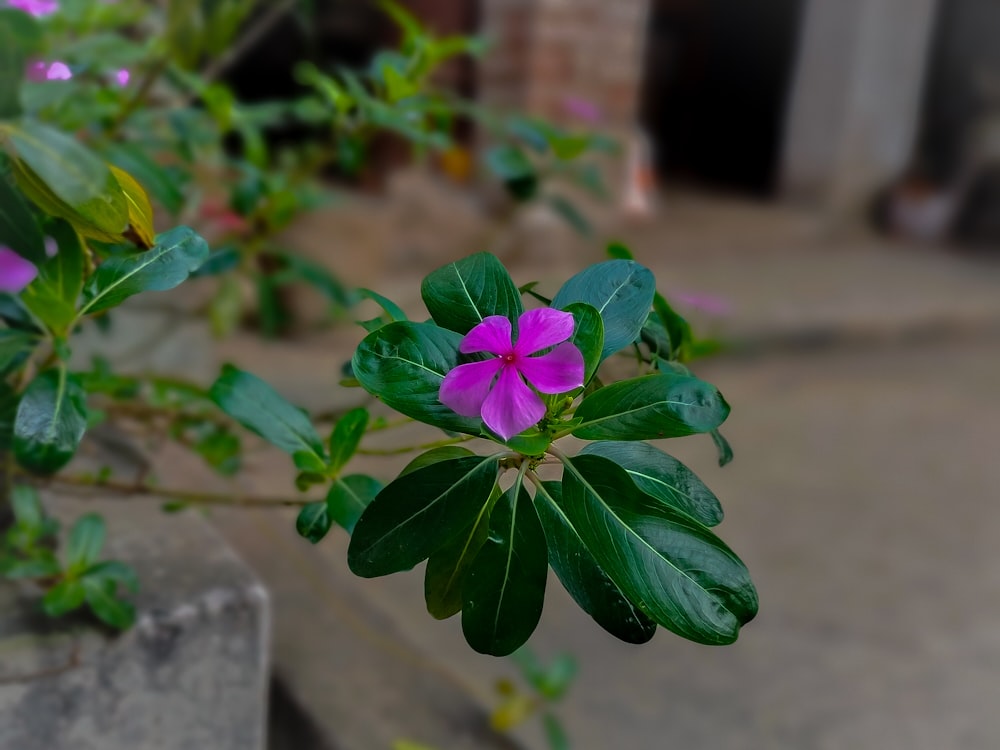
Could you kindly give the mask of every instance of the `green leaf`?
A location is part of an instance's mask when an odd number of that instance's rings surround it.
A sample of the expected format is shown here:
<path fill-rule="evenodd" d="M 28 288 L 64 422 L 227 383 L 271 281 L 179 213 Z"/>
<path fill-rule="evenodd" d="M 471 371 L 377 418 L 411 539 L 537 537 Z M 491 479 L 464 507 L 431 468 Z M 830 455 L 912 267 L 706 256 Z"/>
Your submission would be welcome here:
<path fill-rule="evenodd" d="M 78 608 L 85 602 L 86 592 L 83 582 L 78 580 L 63 580 L 47 591 L 42 601 L 42 605 L 46 614 L 51 617 L 58 617 Z"/>
<path fill-rule="evenodd" d="M 692 331 L 689 323 L 673 309 L 658 291 L 654 296 L 653 305 L 655 312 L 667 333 L 671 344 L 671 358 L 683 360 L 685 351 L 692 341 Z"/>
<path fill-rule="evenodd" d="M 500 145 L 488 149 L 484 157 L 485 163 L 490 172 L 498 178 L 504 181 L 517 180 L 535 177 L 536 171 L 531 162 L 520 148 L 510 145 Z"/>
<path fill-rule="evenodd" d="M 645 321 L 655 293 L 655 278 L 649 270 L 633 261 L 623 260 L 611 260 L 590 267 L 568 280 L 553 299 L 552 306 L 560 310 L 575 302 L 585 302 L 596 308 L 603 318 L 604 326 L 604 346 L 602 352 L 603 359 L 635 341 Z"/>
<path fill-rule="evenodd" d="M 40 45 L 43 35 L 41 26 L 31 15 L 12 8 L 0 8 L 0 119 L 15 117 L 21 114 L 20 88 L 24 79 L 25 67 L 29 57 Z"/>
<path fill-rule="evenodd" d="M 398 477 L 402 477 L 419 469 L 442 461 L 476 455 L 473 451 L 458 445 L 449 445 L 435 448 L 421 454 L 409 462 L 400 473 Z"/>
<path fill-rule="evenodd" d="M 106 536 L 105 524 L 103 518 L 96 514 L 86 514 L 76 522 L 71 530 L 67 550 L 67 561 L 70 568 L 81 571 L 95 563 L 98 558 Z"/>
<path fill-rule="evenodd" d="M 723 520 L 723 510 L 717 498 L 693 472 L 676 459 L 651 445 L 641 442 L 596 442 L 588 445 L 581 451 L 581 455 L 597 455 L 611 460 L 627 472 L 639 490 L 688 515 L 700 523 L 709 527 L 717 525 Z"/>
<path fill-rule="evenodd" d="M 209 390 L 209 398 L 228 415 L 248 429 L 282 450 L 292 455 L 304 451 L 324 458 L 325 452 L 320 438 L 307 415 L 301 410 L 288 402 L 262 379 L 227 364 L 221 374 Z"/>
<path fill-rule="evenodd" d="M 566 731 L 563 725 L 557 717 L 552 712 L 545 712 L 542 717 L 543 726 L 549 750 L 571 750 L 571 744 Z"/>
<path fill-rule="evenodd" d="M 561 195 L 549 195 L 546 200 L 550 207 L 573 229 L 583 236 L 588 238 L 594 236 L 594 229 L 590 222 L 573 202 Z"/>
<path fill-rule="evenodd" d="M 725 466 L 732 461 L 734 456 L 732 448 L 728 440 L 722 435 L 720 431 L 716 429 L 709 433 L 718 451 L 718 462 L 720 467 Z"/>
<path fill-rule="evenodd" d="M 303 506 L 296 519 L 296 529 L 298 534 L 312 543 L 316 544 L 325 537 L 332 525 L 332 521 L 328 513 L 326 501 L 318 501 Z"/>
<path fill-rule="evenodd" d="M 291 252 L 277 254 L 287 266 L 275 276 L 275 281 L 282 284 L 294 281 L 300 281 L 310 285 L 324 296 L 337 308 L 345 308 L 349 306 L 351 301 L 348 294 L 343 285 L 330 271 L 321 265 L 304 258 L 299 254 Z"/>
<path fill-rule="evenodd" d="M 444 461 L 425 467 L 393 481 L 377 495 L 361 516 L 353 532 L 348 552 L 348 566 L 357 575 L 368 578 L 411 569 L 473 523 L 480 509 L 491 493 L 498 474 L 497 456 L 484 457 L 476 456 Z"/>
<path fill-rule="evenodd" d="M 159 235 L 156 244 L 152 249 L 136 255 L 112 257 L 101 264 L 87 282 L 83 294 L 84 303 L 79 315 L 98 312 L 118 305 L 131 296 L 145 291 L 164 291 L 176 287 L 204 262 L 208 255 L 208 244 L 190 228 L 181 226 Z"/>
<path fill-rule="evenodd" d="M 331 486 L 326 497 L 327 510 L 331 519 L 345 529 L 348 533 L 352 533 L 359 519 L 364 511 L 383 487 L 382 483 L 372 477 L 365 475 L 356 474 L 336 478 Z"/>
<path fill-rule="evenodd" d="M 28 485 L 15 485 L 11 492 L 11 506 L 18 525 L 36 531 L 41 529 L 45 518 L 45 514 L 39 498 L 38 492 L 35 488 Z"/>
<path fill-rule="evenodd" d="M 12 449 L 14 438 L 14 425 L 19 404 L 19 396 L 7 382 L 0 381 L 0 451 L 8 451 Z"/>
<path fill-rule="evenodd" d="M 43 371 L 30 383 L 21 398 L 15 417 L 13 446 L 15 457 L 22 466 L 38 474 L 51 474 L 65 466 L 76 452 L 87 425 L 86 395 L 77 378 L 62 368 Z"/>
<path fill-rule="evenodd" d="M 473 523 L 466 529 L 430 556 L 425 571 L 424 584 L 425 600 L 428 612 L 437 619 L 447 619 L 461 610 L 463 602 L 463 587 L 473 561 L 487 539 L 492 508 L 501 494 L 500 485 L 495 485 L 489 497 L 480 509 Z"/>
<path fill-rule="evenodd" d="M 330 451 L 329 469 L 337 473 L 350 459 L 355 453 L 368 425 L 369 415 L 367 409 L 359 407 L 349 411 L 338 420 L 332 432 L 329 443 Z"/>
<path fill-rule="evenodd" d="M 95 578 L 87 577 L 80 580 L 85 592 L 85 598 L 93 613 L 103 622 L 113 628 L 120 630 L 124 630 L 132 626 L 135 620 L 135 609 L 131 603 L 118 598 L 115 583 L 105 578 Z"/>
<path fill-rule="evenodd" d="M 730 408 L 716 388 L 696 378 L 672 374 L 655 374 L 617 382 L 591 393 L 580 404 L 574 415 L 583 422 L 572 433 L 577 437 L 588 440 L 642 440 L 675 437 L 711 431 L 721 425 L 728 415 Z"/>
<path fill-rule="evenodd" d="M 84 251 L 78 236 L 72 227 L 64 221 L 58 221 L 51 224 L 49 231 L 58 244 L 58 253 L 39 266 L 38 275 L 22 293 L 21 298 L 26 307 L 40 320 L 58 335 L 65 336 L 76 317 L 77 302 L 83 285 L 84 267 Z"/>
<path fill-rule="evenodd" d="M 596 372 L 602 358 L 604 343 L 604 327 L 603 320 L 598 310 L 588 303 L 572 303 L 565 306 L 564 310 L 574 316 L 575 324 L 574 333 L 570 340 L 580 351 L 584 358 L 584 384 L 588 384 Z"/>
<path fill-rule="evenodd" d="M 25 173 L 18 172 L 19 183 L 24 190 L 26 186 L 21 180 L 22 176 L 28 176 L 33 189 L 28 195 L 34 201 L 43 193 L 49 193 L 42 201 L 47 204 L 54 198 L 70 209 L 69 215 L 63 210 L 52 211 L 52 205 L 42 205 L 44 209 L 71 222 L 84 234 L 95 232 L 99 238 L 120 236 L 128 224 L 128 209 L 126 199 L 107 165 L 99 158 L 70 136 L 36 121 L 22 120 L 0 124 L 0 132 L 5 132 L 20 164 L 27 168 Z"/>
<path fill-rule="evenodd" d="M 48 259 L 45 250 L 43 236 L 27 202 L 8 180 L 4 174 L 0 173 L 0 245 L 8 247 L 22 257 L 38 266 Z"/>
<path fill-rule="evenodd" d="M 122 562 L 114 560 L 93 564 L 80 575 L 81 579 L 89 578 L 113 582 L 121 585 L 133 593 L 139 591 L 139 580 L 133 568 Z"/>
<path fill-rule="evenodd" d="M 758 597 L 743 562 L 720 540 L 699 523 L 637 490 L 624 469 L 601 456 L 585 455 L 566 460 L 561 508 L 598 564 L 629 599 L 638 605 L 652 620 L 684 638 L 708 645 L 721 645 L 736 641 L 740 627 L 750 621 L 757 613 Z"/>
<path fill-rule="evenodd" d="M 463 335 L 429 323 L 395 322 L 373 331 L 361 342 L 352 360 L 353 373 L 363 387 L 393 409 L 422 422 L 450 431 L 479 435 L 483 429 L 481 419 L 460 416 L 439 401 L 438 394 L 445 374 L 462 362 L 458 351 Z"/>
<path fill-rule="evenodd" d="M 526 642 L 537 625 L 542 612 L 548 567 L 546 555 L 546 539 L 529 493 L 518 480 L 499 500 L 490 517 L 488 539 L 471 565 L 463 590 L 462 627 L 467 642 L 476 652 L 504 657 L 514 652 Z"/>
<path fill-rule="evenodd" d="M 131 174 L 171 215 L 175 216 L 182 210 L 185 200 L 183 189 L 184 179 L 178 174 L 173 173 L 150 158 L 143 149 L 133 144 L 112 144 L 105 147 L 104 153 L 111 163 Z"/>
<path fill-rule="evenodd" d="M 421 285 L 421 296 L 434 321 L 440 326 L 464 335 L 487 316 L 498 315 L 506 317 L 515 323 L 523 310 L 520 294 L 503 265 L 494 255 L 487 253 L 478 253 L 438 269 L 427 276 Z"/>
<path fill-rule="evenodd" d="M 391 321 L 406 321 L 408 319 L 404 311 L 393 301 L 382 295 L 369 289 L 364 288 L 360 288 L 356 290 L 359 297 L 365 299 L 369 299 L 377 303 L 389 316 Z"/>
<path fill-rule="evenodd" d="M 10 328 L 1 328 L 0 333 L 0 378 L 19 368 L 29 356 L 41 339 L 36 333 Z"/>
<path fill-rule="evenodd" d="M 636 644 L 648 642 L 654 635 L 656 626 L 621 590 L 601 567 L 580 536 L 563 510 L 562 485 L 558 482 L 544 482 L 536 497 L 536 508 L 544 530 L 547 542 L 549 563 L 567 591 L 580 607 L 608 632 L 623 641 Z"/>

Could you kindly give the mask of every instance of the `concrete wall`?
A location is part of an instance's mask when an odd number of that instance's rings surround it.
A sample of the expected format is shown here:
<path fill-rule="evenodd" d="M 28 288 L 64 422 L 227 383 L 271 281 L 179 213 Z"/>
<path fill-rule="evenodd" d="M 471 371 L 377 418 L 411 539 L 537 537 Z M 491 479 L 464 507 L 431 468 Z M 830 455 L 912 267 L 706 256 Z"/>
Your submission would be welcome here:
<path fill-rule="evenodd" d="M 782 172 L 782 192 L 790 199 L 826 207 L 837 212 L 854 213 L 863 210 L 876 191 L 900 175 L 912 156 L 938 0 L 810 0 L 805 11 L 797 64 L 787 120 Z"/>

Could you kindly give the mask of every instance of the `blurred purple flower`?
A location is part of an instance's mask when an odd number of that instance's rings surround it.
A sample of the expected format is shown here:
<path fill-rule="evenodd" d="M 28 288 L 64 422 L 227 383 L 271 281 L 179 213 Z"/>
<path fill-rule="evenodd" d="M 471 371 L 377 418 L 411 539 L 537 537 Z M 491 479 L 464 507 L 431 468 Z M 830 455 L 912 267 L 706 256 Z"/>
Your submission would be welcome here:
<path fill-rule="evenodd" d="M 130 71 L 124 68 L 117 70 L 114 74 L 114 78 L 116 82 L 119 86 L 123 87 L 127 86 L 130 80 Z"/>
<path fill-rule="evenodd" d="M 0 291 L 15 294 L 24 289 L 37 275 L 37 269 L 35 265 L 24 259 L 12 250 L 0 245 Z"/>
<path fill-rule="evenodd" d="M 70 80 L 73 76 L 72 72 L 66 64 L 60 61 L 56 61 L 49 63 L 42 61 L 36 61 L 28 64 L 25 75 L 28 81 L 36 82 L 43 82 L 49 80 Z"/>
<path fill-rule="evenodd" d="M 710 315 L 723 317 L 732 313 L 732 304 L 724 298 L 714 295 L 697 292 L 675 292 L 669 296 L 681 305 L 703 312 Z"/>
<path fill-rule="evenodd" d="M 512 326 L 510 320 L 502 316 L 488 316 L 465 336 L 460 346 L 461 353 L 487 352 L 496 356 L 490 359 L 460 365 L 448 372 L 441 385 L 439 396 L 441 402 L 463 417 L 481 417 L 488 428 L 506 440 L 534 425 L 544 416 L 547 407 L 529 384 L 540 393 L 559 394 L 583 386 L 584 363 L 582 354 L 575 345 L 567 341 L 573 334 L 574 320 L 571 314 L 546 307 L 524 312 L 518 319 L 519 338 L 515 345 L 512 341 Z M 554 345 L 552 351 L 540 356 L 531 356 Z"/>
<path fill-rule="evenodd" d="M 568 96 L 563 99 L 563 105 L 566 112 L 571 115 L 589 124 L 598 124 L 603 118 L 603 114 L 599 106 L 591 101 L 580 97 L 572 96 Z"/>
<path fill-rule="evenodd" d="M 24 11 L 35 17 L 41 17 L 49 15 L 59 10 L 59 0 L 7 0 L 7 5 L 12 8 Z"/>

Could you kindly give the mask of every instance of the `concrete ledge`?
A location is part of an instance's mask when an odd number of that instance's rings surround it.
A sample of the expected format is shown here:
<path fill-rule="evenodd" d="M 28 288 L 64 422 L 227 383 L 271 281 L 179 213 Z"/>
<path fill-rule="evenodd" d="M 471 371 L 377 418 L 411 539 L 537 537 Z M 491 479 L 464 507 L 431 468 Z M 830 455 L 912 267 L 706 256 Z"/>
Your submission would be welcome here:
<path fill-rule="evenodd" d="M 48 497 L 47 508 L 66 522 L 87 510 L 102 512 L 108 523 L 108 555 L 131 564 L 137 571 L 143 589 L 135 599 L 139 615 L 135 628 L 119 636 L 81 616 L 52 621 L 40 613 L 37 593 L 6 584 L 0 585 L 0 748 L 31 750 L 264 750 L 270 622 L 268 594 L 252 572 L 208 525 L 195 513 L 164 515 L 155 503 L 140 499 L 93 503 Z"/>

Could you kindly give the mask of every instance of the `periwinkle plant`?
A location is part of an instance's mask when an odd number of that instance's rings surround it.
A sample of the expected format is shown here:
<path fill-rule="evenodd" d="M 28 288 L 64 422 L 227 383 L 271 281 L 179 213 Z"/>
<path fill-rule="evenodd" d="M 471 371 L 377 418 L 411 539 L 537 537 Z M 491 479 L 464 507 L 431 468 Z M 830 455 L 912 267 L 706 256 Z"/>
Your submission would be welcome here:
<path fill-rule="evenodd" d="M 432 321 L 393 320 L 371 331 L 353 354 L 353 373 L 362 387 L 402 414 L 429 425 L 493 443 L 483 455 L 454 444 L 422 453 L 369 503 L 354 526 L 347 563 L 358 576 L 373 577 L 407 570 L 426 560 L 425 593 L 429 612 L 440 619 L 462 612 L 463 632 L 474 650 L 495 655 L 510 654 L 528 639 L 540 619 L 549 564 L 577 603 L 611 634 L 632 644 L 650 640 L 658 624 L 699 644 L 728 644 L 757 612 L 758 597 L 743 562 L 710 530 L 723 516 L 717 499 L 688 468 L 645 440 L 714 432 L 730 412 L 718 390 L 665 360 L 650 356 L 650 373 L 605 385 L 597 374 L 601 362 L 621 349 L 637 345 L 654 317 L 655 282 L 650 271 L 632 260 L 618 259 L 595 265 L 569 280 L 547 305 L 525 312 L 520 292 L 497 257 L 481 253 L 438 269 L 425 279 L 421 292 Z M 574 455 L 558 443 L 567 435 L 590 442 Z M 545 478 L 548 464 L 561 469 L 561 480 Z M 670 319 L 656 328 L 669 331 Z"/>

